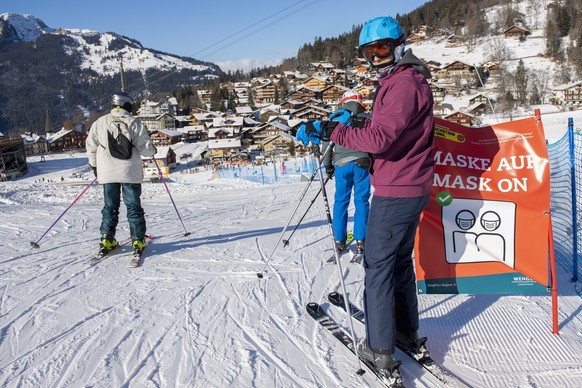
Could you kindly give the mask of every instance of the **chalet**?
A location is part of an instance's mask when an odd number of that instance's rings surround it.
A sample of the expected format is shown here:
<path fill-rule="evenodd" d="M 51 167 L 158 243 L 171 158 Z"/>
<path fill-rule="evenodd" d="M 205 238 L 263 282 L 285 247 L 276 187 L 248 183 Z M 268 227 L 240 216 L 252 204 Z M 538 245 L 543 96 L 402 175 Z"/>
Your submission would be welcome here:
<path fill-rule="evenodd" d="M 209 140 L 214 139 L 220 139 L 235 138 L 234 131 L 234 129 L 229 127 L 222 127 L 220 128 L 210 128 L 208 132 L 208 138 Z"/>
<path fill-rule="evenodd" d="M 144 100 L 139 108 L 137 118 L 138 116 L 141 120 L 141 116 L 151 116 L 156 117 L 161 115 L 166 114 L 173 116 L 176 115 L 178 103 L 175 97 L 167 97 L 158 101 Z"/>
<path fill-rule="evenodd" d="M 370 71 L 370 66 L 367 62 L 363 64 L 356 67 L 355 74 L 358 76 L 363 76 L 367 75 Z"/>
<path fill-rule="evenodd" d="M 222 117 L 220 113 L 214 112 L 205 112 L 203 113 L 196 113 L 191 115 L 190 120 L 191 125 L 202 125 L 206 127 L 207 128 L 211 126 L 214 119 L 214 118 L 218 117 Z"/>
<path fill-rule="evenodd" d="M 554 96 L 553 100 L 556 105 L 568 106 L 573 107 L 577 107 L 582 106 L 582 81 L 578 81 L 576 82 L 559 86 L 553 89 L 552 92 Z"/>
<path fill-rule="evenodd" d="M 248 106 L 239 106 L 235 107 L 235 112 L 237 116 L 252 117 L 254 116 L 254 111 Z"/>
<path fill-rule="evenodd" d="M 444 65 L 440 72 L 443 76 L 443 78 L 458 77 L 467 77 L 472 76 L 475 70 L 473 66 L 459 61 L 455 61 L 445 66 Z"/>
<path fill-rule="evenodd" d="M 259 116 L 259 121 L 263 123 L 267 122 L 270 118 L 274 116 L 278 116 L 280 113 L 280 107 L 271 106 L 268 108 L 260 111 Z"/>
<path fill-rule="evenodd" d="M 319 89 L 304 86 L 300 86 L 295 90 L 289 93 L 287 96 L 288 99 L 300 101 L 305 101 L 313 99 L 320 99 L 321 93 Z"/>
<path fill-rule="evenodd" d="M 472 105 L 476 103 L 481 102 L 488 103 L 489 99 L 486 95 L 480 93 L 478 94 L 473 96 L 469 98 L 469 104 Z"/>
<path fill-rule="evenodd" d="M 175 130 L 165 129 L 161 129 L 151 133 L 150 137 L 154 146 L 157 148 L 167 146 L 178 143 L 178 142 L 182 141 L 183 133 L 179 131 Z"/>
<path fill-rule="evenodd" d="M 351 61 L 350 66 L 354 68 L 356 68 L 363 65 L 368 66 L 368 63 L 366 59 L 364 58 L 360 58 L 358 57 Z"/>
<path fill-rule="evenodd" d="M 241 143 L 240 139 L 230 138 L 224 138 L 222 139 L 209 139 L 208 145 L 210 152 L 210 158 L 215 161 L 222 161 L 226 162 L 231 161 L 233 155 L 238 155 L 241 147 Z"/>
<path fill-rule="evenodd" d="M 282 92 L 282 87 L 273 82 L 269 80 L 269 82 L 263 84 L 259 86 L 255 87 L 254 91 L 255 97 L 255 103 L 276 103 L 278 99 L 283 99 Z"/>
<path fill-rule="evenodd" d="M 242 128 L 245 120 L 241 117 L 232 116 L 234 117 L 228 117 L 224 118 L 222 117 L 218 117 L 213 119 L 211 127 L 218 128 L 222 128 L 226 127 L 228 128 L 232 128 L 234 136 L 237 136 Z"/>
<path fill-rule="evenodd" d="M 475 126 L 479 124 L 479 120 L 473 115 L 468 113 L 457 111 L 452 112 L 447 115 L 443 116 L 443 119 L 458 124 L 466 126 Z"/>
<path fill-rule="evenodd" d="M 321 90 L 322 96 L 322 100 L 327 103 L 331 103 L 340 101 L 343 94 L 350 89 L 346 87 L 339 85 L 332 85 L 325 88 Z"/>
<path fill-rule="evenodd" d="M 357 88 L 358 91 L 362 96 L 364 100 L 372 98 L 375 88 L 368 87 L 364 86 Z"/>
<path fill-rule="evenodd" d="M 488 61 L 490 62 L 487 62 L 482 65 L 485 72 L 490 76 L 495 76 L 500 74 L 501 72 L 501 67 L 499 63 L 492 61 Z"/>
<path fill-rule="evenodd" d="M 175 125 L 174 128 L 180 128 L 186 126 L 190 124 L 190 116 L 180 115 L 176 115 L 178 116 L 174 116 L 175 121 Z"/>
<path fill-rule="evenodd" d="M 27 133 L 20 136 L 24 139 L 24 143 L 26 156 L 38 155 L 42 155 L 48 153 L 49 149 L 48 142 L 44 136 L 30 133 Z"/>
<path fill-rule="evenodd" d="M 148 181 L 153 180 L 158 180 L 160 171 L 164 174 L 164 179 L 167 179 L 171 168 L 175 168 L 176 164 L 176 154 L 169 146 L 157 147 L 157 151 L 154 156 L 155 162 L 149 157 L 141 156 L 144 173 L 144 180 Z"/>
<path fill-rule="evenodd" d="M 420 35 L 416 33 L 413 33 L 406 37 L 406 40 L 408 44 L 416 43 L 424 39 L 425 37 Z"/>
<path fill-rule="evenodd" d="M 318 106 L 308 105 L 293 112 L 293 118 L 298 119 L 302 119 L 306 121 L 309 120 L 323 120 L 327 118 L 332 111 Z"/>
<path fill-rule="evenodd" d="M 168 114 L 161 114 L 163 115 L 154 116 L 148 115 L 142 116 L 138 116 L 142 123 L 147 129 L 150 132 L 154 132 L 154 131 L 167 128 L 172 129 L 176 129 L 176 121 L 174 117 Z"/>
<path fill-rule="evenodd" d="M 453 107 L 452 105 L 448 103 L 443 103 L 445 104 L 434 104 L 433 107 L 433 113 L 435 117 L 443 117 L 448 115 L 454 111 Z"/>
<path fill-rule="evenodd" d="M 207 140 L 208 136 L 208 130 L 202 125 L 195 126 L 186 126 L 178 129 L 182 134 L 182 140 L 189 143 Z"/>
<path fill-rule="evenodd" d="M 308 68 L 312 71 L 317 72 L 321 72 L 326 73 L 331 71 L 334 67 L 331 63 L 322 62 L 319 62 L 315 63 L 311 63 Z"/>
<path fill-rule="evenodd" d="M 28 172 L 28 169 L 26 159 L 26 153 L 24 143 L 24 139 L 20 138 L 21 139 L 5 140 L 0 140 L 0 181 L 5 181 L 17 178 L 22 176 Z"/>
<path fill-rule="evenodd" d="M 260 142 L 260 146 L 266 156 L 270 156 L 274 155 L 281 156 L 289 156 L 290 147 L 294 142 L 294 137 L 286 133 L 282 133 L 266 138 Z"/>
<path fill-rule="evenodd" d="M 330 72 L 333 79 L 343 79 L 346 75 L 346 71 L 342 69 L 334 68 Z"/>
<path fill-rule="evenodd" d="M 446 88 L 443 86 L 435 82 L 429 82 L 429 85 L 432 91 L 434 101 L 437 102 L 443 101 L 446 96 Z"/>
<path fill-rule="evenodd" d="M 362 85 L 368 87 L 373 88 L 375 89 L 378 85 L 379 83 L 377 79 L 369 78 L 365 78 L 361 83 Z"/>
<path fill-rule="evenodd" d="M 464 42 L 464 38 L 462 36 L 454 35 L 456 34 L 451 34 L 446 38 L 448 47 L 455 47 L 460 45 Z"/>
<path fill-rule="evenodd" d="M 306 102 L 297 100 L 287 99 L 281 105 L 282 112 L 283 111 L 296 110 L 306 105 Z"/>
<path fill-rule="evenodd" d="M 441 69 L 442 64 L 436 61 L 433 61 L 431 60 L 424 63 L 427 68 L 435 78 Z"/>
<path fill-rule="evenodd" d="M 449 31 L 442 29 L 437 28 L 430 33 L 430 37 L 433 38 L 447 38 L 452 35 L 451 34 Z"/>
<path fill-rule="evenodd" d="M 199 89 L 198 91 L 197 89 L 197 96 L 200 101 L 205 104 L 210 104 L 212 96 L 212 95 L 211 91 L 203 89 Z"/>
<path fill-rule="evenodd" d="M 253 130 L 251 134 L 252 138 L 255 143 L 259 144 L 266 139 L 270 137 L 284 133 L 288 133 L 290 131 L 290 127 L 284 124 L 276 122 L 266 123 L 259 126 Z"/>
<path fill-rule="evenodd" d="M 294 80 L 298 78 L 302 73 L 298 71 L 283 71 L 283 75 L 285 79 L 290 80 Z"/>
<path fill-rule="evenodd" d="M 69 150 L 84 149 L 87 135 L 83 133 L 79 132 L 75 130 L 67 130 L 63 129 L 58 132 L 47 137 L 47 141 L 49 144 L 49 152 L 59 152 Z"/>
<path fill-rule="evenodd" d="M 527 35 L 531 34 L 530 31 L 520 26 L 514 25 L 504 31 L 503 33 L 506 38 L 513 37 L 521 39 L 523 39 L 527 37 Z"/>
<path fill-rule="evenodd" d="M 465 110 L 465 112 L 469 113 L 475 116 L 481 116 L 491 112 L 490 106 L 489 106 L 488 102 L 479 101 L 472 104 L 468 107 Z"/>
<path fill-rule="evenodd" d="M 326 87 L 331 86 L 332 82 L 329 77 L 325 77 L 317 75 L 312 75 L 302 82 L 303 86 L 307 87 L 320 91 Z"/>

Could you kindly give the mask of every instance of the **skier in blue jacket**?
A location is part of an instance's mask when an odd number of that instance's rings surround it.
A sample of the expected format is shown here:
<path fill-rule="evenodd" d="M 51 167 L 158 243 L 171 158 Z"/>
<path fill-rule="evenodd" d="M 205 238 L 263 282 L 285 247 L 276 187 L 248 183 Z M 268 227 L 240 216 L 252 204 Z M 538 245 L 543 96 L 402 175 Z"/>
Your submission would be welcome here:
<path fill-rule="evenodd" d="M 355 212 L 354 217 L 353 236 L 356 241 L 357 254 L 363 254 L 369 210 L 370 184 L 369 172 L 370 160 L 368 153 L 333 144 L 331 150 L 326 153 L 323 162 L 328 179 L 335 177 L 335 189 L 332 224 L 336 241 L 336 251 L 341 252 L 345 247 L 347 240 L 348 209 L 353 188 Z M 339 105 L 357 117 L 368 118 L 372 117 L 365 111 L 361 94 L 350 90 L 344 93 Z M 330 142 L 322 142 L 324 152 Z"/>

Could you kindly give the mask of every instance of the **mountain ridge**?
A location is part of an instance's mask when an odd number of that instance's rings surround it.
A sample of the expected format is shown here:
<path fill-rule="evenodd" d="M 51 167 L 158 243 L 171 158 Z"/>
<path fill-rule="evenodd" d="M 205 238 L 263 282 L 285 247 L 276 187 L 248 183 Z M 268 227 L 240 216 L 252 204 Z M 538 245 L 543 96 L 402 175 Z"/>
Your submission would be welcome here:
<path fill-rule="evenodd" d="M 184 85 L 200 85 L 223 74 L 222 70 L 215 64 L 146 48 L 137 40 L 111 32 L 102 33 L 87 29 L 49 28 L 43 21 L 31 15 L 1 13 L 0 21 L 0 132 L 13 136 L 26 131 L 44 132 L 47 111 L 53 128 L 60 128 L 65 121 L 76 124 L 86 121 L 89 115 L 101 112 L 109 107 L 109 99 L 112 91 L 120 89 L 121 84 L 119 75 L 123 63 L 126 90 L 141 98 L 159 91 L 170 91 Z"/>

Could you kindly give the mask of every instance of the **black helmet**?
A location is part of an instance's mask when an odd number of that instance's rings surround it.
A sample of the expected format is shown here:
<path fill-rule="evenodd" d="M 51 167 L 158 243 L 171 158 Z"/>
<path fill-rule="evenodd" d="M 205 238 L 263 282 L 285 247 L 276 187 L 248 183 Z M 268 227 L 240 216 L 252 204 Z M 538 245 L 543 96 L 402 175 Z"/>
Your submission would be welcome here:
<path fill-rule="evenodd" d="M 112 100 L 112 105 L 114 106 L 118 106 L 126 110 L 126 111 L 131 112 L 132 108 L 135 103 L 135 100 L 129 93 L 121 91 L 123 92 L 118 92 L 113 95 Z"/>

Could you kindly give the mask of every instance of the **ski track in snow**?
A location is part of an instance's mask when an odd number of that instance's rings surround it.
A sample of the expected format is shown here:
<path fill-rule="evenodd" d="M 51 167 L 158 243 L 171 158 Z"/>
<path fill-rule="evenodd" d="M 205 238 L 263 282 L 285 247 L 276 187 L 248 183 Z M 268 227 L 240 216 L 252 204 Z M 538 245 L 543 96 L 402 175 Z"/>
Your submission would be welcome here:
<path fill-rule="evenodd" d="M 125 246 L 93 267 L 86 262 L 97 250 L 102 196 L 100 187 L 92 187 L 40 242 L 40 249 L 32 249 L 28 242 L 37 240 L 77 196 L 82 187 L 22 181 L 2 183 L 0 206 L 4 220 L 0 229 L 0 331 L 0 387 L 111 387 L 216 387 L 233 386 L 256 387 L 378 387 L 373 375 L 356 376 L 357 363 L 304 312 L 308 301 L 319 302 L 340 325 L 350 331 L 347 315 L 327 304 L 327 293 L 341 290 L 337 265 L 325 263 L 333 250 L 322 199 L 316 201 L 286 246 L 275 246 L 306 182 L 268 186 L 233 180 L 210 181 L 194 177 L 180 177 L 168 184 L 189 236 L 185 233 L 163 185 L 145 184 L 143 203 L 149 230 L 156 238 L 148 247 L 141 268 L 127 268 L 131 249 Z M 582 302 L 565 276 L 559 278 L 563 291 L 560 298 L 560 337 L 551 333 L 550 297 L 470 295 L 420 295 L 421 333 L 429 336 L 429 348 L 435 359 L 474 387 L 577 387 L 582 385 Z M 350 254 L 341 258 L 349 300 L 362 306 L 364 271 L 362 265 L 349 263 Z M 282 239 L 288 238 L 320 186 L 314 181 Z M 429 386 L 422 378 L 402 370 L 408 388 Z M 124 206 L 120 208 L 119 240 L 129 235 Z M 357 339 L 365 334 L 363 324 L 353 323 Z M 274 255 L 268 266 L 264 266 L 271 251 Z M 198 179 L 196 184 L 188 184 L 185 178 Z M 265 268 L 263 280 L 255 275 Z M 329 186 L 328 195 L 332 199 L 334 188 Z"/>

